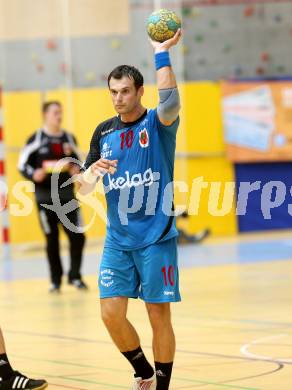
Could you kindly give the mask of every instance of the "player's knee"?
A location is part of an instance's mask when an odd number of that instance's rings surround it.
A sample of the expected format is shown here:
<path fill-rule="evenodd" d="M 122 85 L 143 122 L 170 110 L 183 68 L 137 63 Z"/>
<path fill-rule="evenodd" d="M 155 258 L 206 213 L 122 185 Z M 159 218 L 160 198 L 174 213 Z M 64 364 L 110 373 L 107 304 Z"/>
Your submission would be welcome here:
<path fill-rule="evenodd" d="M 113 311 L 107 308 L 103 308 L 101 311 L 101 316 L 102 320 L 107 327 L 112 327 L 115 322 L 115 317 Z"/>
<path fill-rule="evenodd" d="M 147 309 L 152 328 L 159 328 L 163 327 L 168 326 L 171 324 L 170 308 L 170 303 L 158 303 L 153 304 L 147 303 Z"/>
<path fill-rule="evenodd" d="M 110 302 L 105 302 L 107 303 L 101 303 L 101 317 L 105 325 L 109 328 L 111 328 L 120 327 L 121 323 L 126 320 L 126 316 L 123 310 L 121 310 L 119 306 Z"/>

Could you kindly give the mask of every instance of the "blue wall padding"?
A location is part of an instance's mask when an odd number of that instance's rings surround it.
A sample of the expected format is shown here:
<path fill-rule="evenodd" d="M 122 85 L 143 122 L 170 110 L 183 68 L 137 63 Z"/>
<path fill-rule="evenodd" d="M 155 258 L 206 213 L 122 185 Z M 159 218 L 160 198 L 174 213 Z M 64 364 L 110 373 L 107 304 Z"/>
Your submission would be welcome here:
<path fill-rule="evenodd" d="M 248 199 L 246 211 L 246 215 L 238 215 L 238 226 L 240 232 L 280 229 L 292 228 L 292 217 L 288 212 L 288 205 L 292 203 L 292 197 L 290 191 L 292 184 L 292 163 L 288 162 L 283 163 L 261 163 L 239 164 L 235 164 L 237 198 L 240 182 L 254 182 L 259 181 L 261 182 L 260 189 L 250 193 Z M 264 198 L 269 200 L 264 202 L 261 198 L 263 186 L 270 181 L 281 181 L 285 186 L 286 195 L 283 195 L 284 200 L 280 206 L 274 208 L 270 210 L 271 219 L 265 219 L 263 215 L 262 209 L 268 210 L 270 201 L 268 197 Z M 274 188 L 270 195 L 271 202 L 275 201 L 276 188 Z M 278 200 L 280 203 L 280 187 L 278 187 Z M 290 213 L 292 214 L 292 205 Z"/>

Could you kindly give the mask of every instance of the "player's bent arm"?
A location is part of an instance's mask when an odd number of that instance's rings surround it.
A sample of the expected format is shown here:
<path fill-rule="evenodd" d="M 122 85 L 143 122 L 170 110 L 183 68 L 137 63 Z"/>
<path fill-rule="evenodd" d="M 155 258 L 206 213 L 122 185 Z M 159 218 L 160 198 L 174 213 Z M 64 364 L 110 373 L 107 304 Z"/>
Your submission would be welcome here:
<path fill-rule="evenodd" d="M 85 196 L 92 192 L 95 188 L 96 184 L 100 178 L 102 178 L 106 173 L 113 174 L 115 173 L 117 166 L 117 160 L 109 160 L 101 158 L 86 169 L 86 171 L 78 176 L 77 181 L 77 191 L 80 195 Z"/>
<path fill-rule="evenodd" d="M 77 193 L 83 196 L 85 196 L 92 192 L 95 188 L 95 186 L 99 178 L 95 176 L 92 172 L 92 167 L 89 167 L 84 173 L 80 173 L 77 177 L 76 185 Z"/>

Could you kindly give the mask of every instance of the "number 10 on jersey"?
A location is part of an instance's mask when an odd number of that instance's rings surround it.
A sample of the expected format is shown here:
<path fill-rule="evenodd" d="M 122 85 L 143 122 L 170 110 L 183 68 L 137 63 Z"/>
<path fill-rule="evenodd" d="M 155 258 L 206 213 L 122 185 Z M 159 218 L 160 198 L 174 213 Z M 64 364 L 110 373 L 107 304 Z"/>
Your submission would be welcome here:
<path fill-rule="evenodd" d="M 123 149 L 124 151 L 125 144 L 128 149 L 132 147 L 134 135 L 133 130 L 129 130 L 126 132 L 124 132 L 120 134 L 121 142 L 120 146 L 122 151 Z"/>

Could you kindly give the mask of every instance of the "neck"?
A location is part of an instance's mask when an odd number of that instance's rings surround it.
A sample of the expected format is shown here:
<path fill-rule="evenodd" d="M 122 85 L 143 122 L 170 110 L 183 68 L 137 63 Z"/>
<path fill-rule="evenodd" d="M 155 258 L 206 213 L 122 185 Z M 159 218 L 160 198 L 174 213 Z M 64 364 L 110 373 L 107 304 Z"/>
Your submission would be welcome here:
<path fill-rule="evenodd" d="M 43 127 L 45 131 L 48 134 L 54 135 L 59 134 L 61 133 L 61 129 L 60 128 L 56 126 L 51 126 L 46 124 L 45 123 Z"/>
<path fill-rule="evenodd" d="M 131 112 L 125 114 L 121 114 L 121 116 L 120 117 L 123 122 L 133 122 L 140 118 L 145 111 L 147 109 L 140 104 L 134 108 Z"/>

